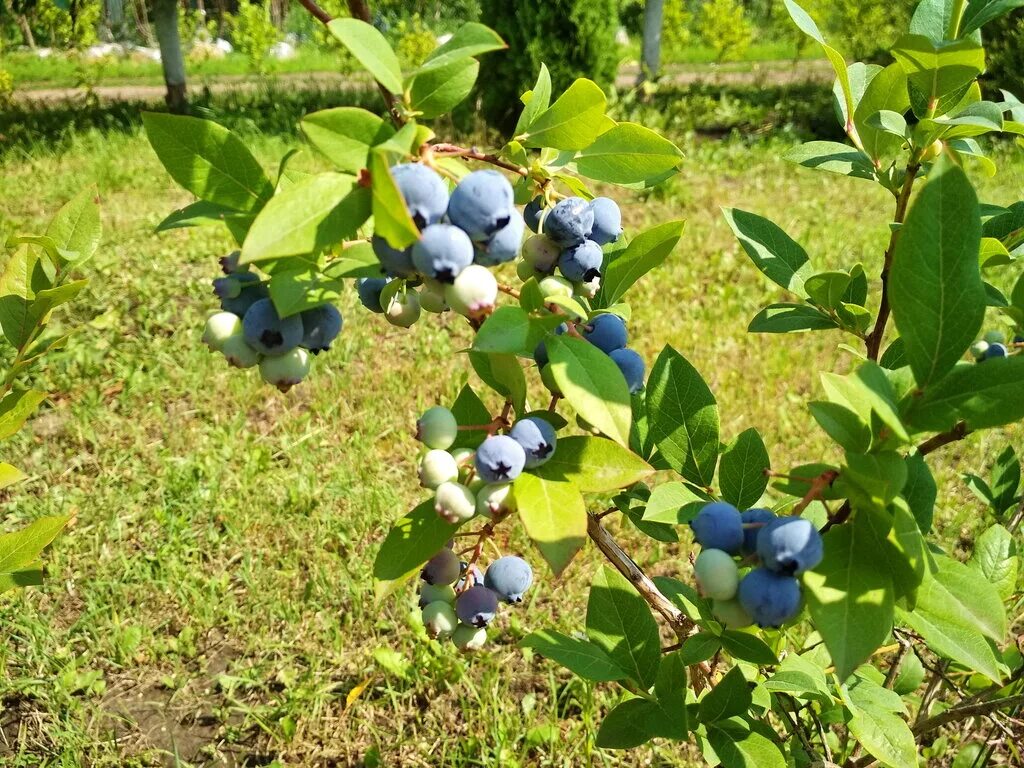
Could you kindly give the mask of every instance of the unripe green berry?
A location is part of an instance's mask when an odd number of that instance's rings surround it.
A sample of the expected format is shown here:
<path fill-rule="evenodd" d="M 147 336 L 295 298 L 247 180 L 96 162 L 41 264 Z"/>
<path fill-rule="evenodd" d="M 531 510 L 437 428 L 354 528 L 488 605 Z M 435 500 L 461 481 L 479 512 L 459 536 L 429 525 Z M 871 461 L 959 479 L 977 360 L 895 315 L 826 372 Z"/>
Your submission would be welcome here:
<path fill-rule="evenodd" d="M 384 313 L 388 322 L 398 327 L 409 328 L 418 320 L 421 314 L 421 308 L 418 294 L 413 289 L 407 289 L 404 293 L 400 291 L 390 298 Z"/>
<path fill-rule="evenodd" d="M 549 364 L 544 366 L 540 370 L 541 380 L 545 387 L 553 394 L 558 395 L 562 394 L 552 372 L 552 366 Z"/>
<path fill-rule="evenodd" d="M 435 509 L 440 517 L 453 524 L 469 520 L 474 516 L 476 509 L 476 500 L 475 495 L 467 486 L 454 482 L 445 482 L 438 486 L 435 493 Z"/>
<path fill-rule="evenodd" d="M 210 316 L 205 325 L 202 341 L 215 351 L 222 351 L 226 341 L 242 334 L 242 326 L 241 319 L 233 313 L 222 311 Z"/>
<path fill-rule="evenodd" d="M 434 279 L 426 279 L 419 295 L 420 306 L 424 311 L 437 314 L 443 313 L 449 309 L 445 296 L 444 289 L 444 284 Z"/>
<path fill-rule="evenodd" d="M 715 600 L 712 604 L 712 612 L 715 618 L 725 627 L 729 629 L 738 629 L 747 627 L 753 624 L 753 619 L 743 608 L 736 598 L 729 600 Z"/>
<path fill-rule="evenodd" d="M 447 450 L 456 440 L 458 433 L 458 426 L 456 418 L 450 409 L 440 406 L 434 406 L 423 413 L 417 423 L 416 438 L 429 448 Z"/>
<path fill-rule="evenodd" d="M 477 514 L 491 518 L 497 515 L 504 515 L 515 511 L 516 507 L 515 497 L 512 493 L 512 485 L 508 483 L 497 483 L 483 486 L 477 493 Z"/>
<path fill-rule="evenodd" d="M 458 481 L 459 470 L 454 458 L 447 451 L 435 449 L 428 452 L 421 461 L 419 469 L 419 478 L 422 486 L 431 489 L 437 489 L 442 483 Z"/>
<path fill-rule="evenodd" d="M 456 594 L 453 586 L 449 584 L 441 585 L 422 584 L 419 594 L 419 604 L 421 609 L 434 602 L 444 602 L 453 605 L 456 598 Z"/>
<path fill-rule="evenodd" d="M 1003 331 L 996 329 L 987 331 L 983 336 L 983 340 L 990 345 L 995 344 L 1005 344 L 1006 340 L 1006 336 Z"/>
<path fill-rule="evenodd" d="M 704 596 L 721 601 L 731 600 L 736 594 L 739 582 L 739 577 L 737 565 L 731 556 L 723 550 L 715 549 L 703 549 L 696 559 L 694 565 L 694 572 L 700 588 Z"/>
<path fill-rule="evenodd" d="M 572 297 L 573 293 L 573 284 L 568 280 L 562 277 L 554 276 L 547 276 L 539 282 L 539 288 L 545 300 L 558 296 Z"/>
<path fill-rule="evenodd" d="M 487 633 L 485 628 L 478 628 L 460 623 L 454 630 L 452 634 L 452 641 L 459 650 L 470 652 L 478 650 L 483 647 L 487 639 Z"/>
<path fill-rule="evenodd" d="M 250 368 L 257 365 L 261 359 L 261 354 L 247 343 L 241 334 L 228 339 L 223 343 L 221 351 L 230 365 L 239 368 Z"/>
<path fill-rule="evenodd" d="M 421 617 L 428 636 L 435 639 L 449 638 L 458 625 L 458 619 L 452 605 L 445 601 L 436 601 L 430 603 L 422 609 Z"/>
<path fill-rule="evenodd" d="M 298 347 L 280 356 L 265 356 L 259 363 L 261 376 L 265 382 L 276 387 L 282 392 L 286 392 L 299 383 L 308 375 L 310 368 L 310 355 L 306 350 Z"/>
<path fill-rule="evenodd" d="M 561 254 L 562 248 L 544 235 L 536 235 L 526 240 L 522 248 L 523 261 L 535 270 L 545 274 L 551 274 L 555 267 Z"/>
<path fill-rule="evenodd" d="M 539 280 L 543 279 L 544 274 L 536 270 L 526 262 L 521 260 L 516 264 L 516 272 L 517 276 L 522 282 L 526 282 L 532 278 Z"/>

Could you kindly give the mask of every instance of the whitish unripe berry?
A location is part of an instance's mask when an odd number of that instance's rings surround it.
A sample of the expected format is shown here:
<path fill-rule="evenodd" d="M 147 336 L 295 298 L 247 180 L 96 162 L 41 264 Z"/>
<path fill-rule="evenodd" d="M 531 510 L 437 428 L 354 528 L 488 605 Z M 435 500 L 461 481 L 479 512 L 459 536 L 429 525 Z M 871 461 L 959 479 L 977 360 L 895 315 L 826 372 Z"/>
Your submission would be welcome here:
<path fill-rule="evenodd" d="M 445 287 L 445 297 L 450 307 L 456 312 L 471 319 L 481 319 L 493 311 L 498 292 L 497 282 L 490 270 L 478 264 L 473 264 L 461 271 L 452 284 Z"/>
<path fill-rule="evenodd" d="M 384 313 L 388 322 L 398 327 L 409 328 L 420 318 L 421 309 L 418 295 L 415 290 L 408 289 L 404 292 L 400 291 L 391 297 Z"/>
<path fill-rule="evenodd" d="M 212 350 L 221 351 L 225 342 L 231 338 L 242 335 L 242 323 L 240 318 L 232 313 L 222 311 L 214 314 L 208 319 L 204 329 L 202 341 L 209 346 Z"/>
<path fill-rule="evenodd" d="M 716 600 L 712 602 L 712 612 L 715 618 L 720 622 L 728 629 L 738 629 L 750 626 L 753 622 L 752 618 L 744 609 L 737 599 L 732 599 L 724 601 Z"/>
<path fill-rule="evenodd" d="M 443 450 L 436 449 L 427 452 L 421 461 L 418 474 L 421 485 L 429 489 L 437 489 L 442 483 L 458 481 L 459 469 L 451 454 Z"/>
<path fill-rule="evenodd" d="M 440 517 L 453 524 L 469 520 L 474 516 L 476 509 L 476 498 L 473 492 L 466 486 L 455 482 L 446 482 L 438 486 L 435 493 L 435 509 Z"/>
<path fill-rule="evenodd" d="M 477 628 L 460 623 L 455 629 L 452 634 L 452 640 L 454 645 L 461 651 L 472 652 L 480 649 L 485 645 L 487 638 L 487 633 L 485 628 Z"/>
<path fill-rule="evenodd" d="M 731 556 L 722 550 L 714 549 L 703 549 L 694 562 L 694 573 L 701 591 L 703 595 L 715 600 L 729 600 L 735 597 L 739 582 L 739 575 L 737 566 Z"/>
<path fill-rule="evenodd" d="M 452 605 L 443 601 L 437 601 L 428 604 L 422 611 L 422 621 L 429 637 L 436 639 L 443 639 L 449 637 L 458 625 L 458 618 Z"/>
<path fill-rule="evenodd" d="M 488 518 L 504 515 L 515 511 L 516 507 L 515 499 L 512 493 L 512 485 L 508 483 L 496 483 L 483 486 L 477 493 L 477 513 Z"/>

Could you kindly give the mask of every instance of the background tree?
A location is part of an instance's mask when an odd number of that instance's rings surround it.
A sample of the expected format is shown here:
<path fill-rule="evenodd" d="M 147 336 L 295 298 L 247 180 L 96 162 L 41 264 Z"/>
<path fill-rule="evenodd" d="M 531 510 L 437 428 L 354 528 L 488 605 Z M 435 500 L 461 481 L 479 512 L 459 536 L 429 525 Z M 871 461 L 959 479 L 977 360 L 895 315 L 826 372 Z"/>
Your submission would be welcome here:
<path fill-rule="evenodd" d="M 642 64 L 639 76 L 639 81 L 643 81 L 646 77 L 657 78 L 660 68 L 661 46 L 663 22 L 663 0 L 648 0 L 644 6 L 642 50 Z"/>
<path fill-rule="evenodd" d="M 178 22 L 179 11 L 176 0 L 153 0 L 152 15 L 161 54 L 161 59 L 166 89 L 165 99 L 169 110 L 175 113 L 183 113 L 188 111 L 185 67 Z"/>

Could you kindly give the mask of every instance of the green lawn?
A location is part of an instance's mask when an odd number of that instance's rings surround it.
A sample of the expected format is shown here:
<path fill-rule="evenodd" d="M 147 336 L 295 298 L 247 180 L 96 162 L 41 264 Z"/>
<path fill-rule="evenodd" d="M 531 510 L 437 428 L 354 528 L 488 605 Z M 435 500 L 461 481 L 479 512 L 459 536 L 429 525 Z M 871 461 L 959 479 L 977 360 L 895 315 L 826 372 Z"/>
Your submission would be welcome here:
<path fill-rule="evenodd" d="M 469 329 L 457 318 L 428 316 L 409 332 L 393 328 L 344 297 L 345 331 L 333 350 L 317 358 L 311 380 L 285 396 L 259 383 L 256 373 L 231 370 L 198 342 L 204 318 L 215 305 L 208 284 L 230 242 L 215 229 L 152 234 L 161 217 L 189 200 L 168 178 L 142 136 L 88 134 L 58 156 L 42 147 L 7 162 L 0 191 L 0 230 L 35 231 L 75 191 L 94 184 L 102 200 L 106 236 L 87 292 L 72 311 L 85 325 L 43 383 L 54 398 L 2 457 L 24 467 L 32 479 L 3 493 L 3 525 L 9 529 L 44 514 L 76 511 L 78 521 L 48 552 L 47 584 L 0 601 L 0 763 L 6 766 L 275 765 L 488 766 L 679 766 L 694 759 L 686 747 L 659 744 L 622 755 L 590 747 L 601 714 L 623 694 L 584 683 L 515 648 L 517 640 L 536 627 L 583 628 L 586 588 L 600 557 L 591 546 L 558 582 L 550 577 L 519 531 L 499 543 L 507 552 L 525 552 L 541 576 L 525 606 L 502 613 L 487 650 L 469 659 L 424 638 L 410 587 L 379 606 L 373 602 L 370 576 L 373 554 L 392 520 L 423 498 L 415 477 L 414 419 L 426 406 L 452 398 L 470 369 L 457 352 L 468 345 Z M 646 199 L 620 193 L 630 229 L 684 216 L 688 232 L 666 267 L 634 291 L 633 345 L 650 361 L 666 342 L 685 354 L 705 375 L 721 401 L 724 440 L 753 425 L 763 431 L 775 468 L 837 457 L 802 405 L 819 392 L 818 372 L 856 364 L 836 335 L 755 336 L 744 333 L 747 319 L 781 292 L 761 279 L 727 231 L 718 207 L 730 204 L 770 216 L 801 241 L 821 269 L 861 261 L 877 275 L 892 201 L 869 184 L 793 167 L 774 158 L 783 147 L 735 142 L 688 145 L 685 173 Z M 954 473 L 985 468 L 1002 443 L 994 434 L 950 446 L 941 457 L 938 528 L 951 549 L 968 540 L 981 510 Z M 678 545 L 655 544 L 611 517 L 608 524 L 651 573 L 689 577 L 689 537 Z M 986 200 L 1008 204 L 1024 186 L 1024 164 L 1018 152 L 992 180 L 974 173 Z M 292 141 L 266 136 L 254 144 L 269 169 Z"/>

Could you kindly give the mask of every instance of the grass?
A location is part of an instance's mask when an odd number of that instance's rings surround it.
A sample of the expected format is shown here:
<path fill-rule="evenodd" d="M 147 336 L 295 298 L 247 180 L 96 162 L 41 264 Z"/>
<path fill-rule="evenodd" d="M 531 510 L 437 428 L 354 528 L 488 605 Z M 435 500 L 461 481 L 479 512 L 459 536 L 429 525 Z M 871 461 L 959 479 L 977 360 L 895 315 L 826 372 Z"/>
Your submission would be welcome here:
<path fill-rule="evenodd" d="M 525 606 L 502 614 L 487 651 L 468 659 L 427 640 L 417 623 L 411 587 L 378 606 L 371 597 L 371 562 L 390 522 L 420 500 L 410 426 L 423 408 L 452 397 L 466 377 L 467 327 L 455 318 L 428 318 L 408 332 L 392 328 L 344 296 L 345 331 L 333 350 L 317 358 L 311 380 L 284 397 L 259 383 L 255 373 L 230 370 L 198 342 L 218 257 L 231 248 L 225 234 L 211 229 L 152 234 L 159 219 L 190 199 L 167 177 L 140 134 L 77 134 L 60 155 L 41 146 L 7 163 L 0 193 L 0 230 L 37 231 L 65 199 L 91 185 L 102 198 L 106 236 L 87 292 L 71 311 L 85 327 L 40 383 L 55 395 L 25 433 L 8 443 L 5 459 L 23 466 L 32 478 L 1 497 L 5 528 L 47 514 L 76 511 L 77 522 L 48 553 L 46 586 L 6 597 L 0 604 L 0 763 L 17 768 L 71 766 L 229 765 L 674 766 L 698 763 L 690 747 L 659 743 L 624 754 L 595 750 L 591 744 L 602 714 L 622 696 L 613 687 L 588 685 L 515 648 L 517 640 L 536 627 L 583 628 L 586 588 L 600 557 L 589 547 L 559 581 L 550 578 L 515 527 L 501 547 L 531 557 L 541 575 Z M 683 242 L 660 273 L 633 291 L 632 344 L 650 361 L 669 342 L 702 370 L 719 399 L 726 440 L 752 425 L 763 431 L 775 468 L 838 457 L 803 405 L 819 392 L 818 373 L 856 365 L 836 335 L 752 336 L 743 329 L 759 307 L 782 297 L 755 272 L 728 232 L 718 207 L 731 205 L 769 215 L 801 242 L 821 269 L 862 261 L 876 275 L 892 200 L 868 184 L 800 169 L 776 159 L 783 145 L 733 142 L 689 145 L 685 173 L 645 199 L 620 193 L 630 229 L 681 216 L 689 221 Z M 969 541 L 981 511 L 955 473 L 985 469 L 1006 438 L 988 434 L 951 446 L 935 459 L 940 482 L 937 539 L 951 546 Z M 658 544 L 611 518 L 610 526 L 651 574 L 689 576 L 688 544 Z M 1010 203 L 1024 184 L 1024 165 L 1018 153 L 993 180 L 975 174 L 986 201 Z M 269 169 L 293 141 L 288 137 L 262 136 L 253 145 Z"/>

